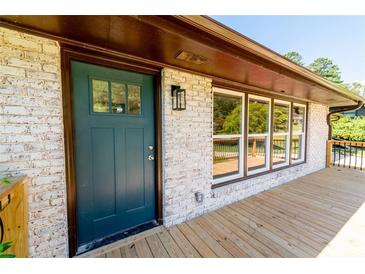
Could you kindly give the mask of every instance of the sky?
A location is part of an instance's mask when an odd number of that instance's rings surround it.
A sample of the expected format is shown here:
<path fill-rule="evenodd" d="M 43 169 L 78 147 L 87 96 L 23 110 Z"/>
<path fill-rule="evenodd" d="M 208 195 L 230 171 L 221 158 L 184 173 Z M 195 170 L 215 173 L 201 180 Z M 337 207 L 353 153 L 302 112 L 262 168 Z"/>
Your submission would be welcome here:
<path fill-rule="evenodd" d="M 289 51 L 298 51 L 302 56 L 306 66 L 318 57 L 327 57 L 340 67 L 342 80 L 347 83 L 355 81 L 362 81 L 365 85 L 365 16 L 249 16 L 211 16 L 216 20 L 230 27 L 248 37 L 273 50 L 282 55 Z"/>

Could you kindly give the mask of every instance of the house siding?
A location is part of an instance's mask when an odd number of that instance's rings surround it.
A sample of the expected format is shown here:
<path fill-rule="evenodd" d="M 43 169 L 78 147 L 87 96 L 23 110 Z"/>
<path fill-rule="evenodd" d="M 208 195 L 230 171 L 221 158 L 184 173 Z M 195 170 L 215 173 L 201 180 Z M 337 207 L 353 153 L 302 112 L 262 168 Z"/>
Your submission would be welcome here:
<path fill-rule="evenodd" d="M 60 49 L 56 42 L 0 27 L 0 174 L 18 175 L 23 174 L 28 175 L 31 179 L 29 186 L 29 257 L 63 257 L 68 256 L 67 225 L 64 153 L 60 69 Z"/>
<path fill-rule="evenodd" d="M 34 257 L 68 257 L 68 250 L 65 165 L 60 64 L 60 46 L 54 41 L 3 28 L 0 28 L 0 174 L 19 175 L 28 175 L 31 179 L 29 187 L 29 256 Z M 223 206 L 325 167 L 327 132 L 326 117 L 328 107 L 317 104 L 309 104 L 308 125 L 307 163 L 212 190 L 213 179 L 212 174 L 213 167 L 212 118 L 213 109 L 212 92 L 212 79 L 172 69 L 166 68 L 162 70 L 162 113 L 163 211 L 164 225 L 169 226 L 185 221 Z M 179 85 L 186 90 L 187 109 L 183 111 L 172 111 L 171 102 L 171 85 Z M 204 198 L 202 203 L 196 202 L 195 192 L 200 192 Z"/>
<path fill-rule="evenodd" d="M 313 172 L 325 168 L 326 158 L 326 142 L 328 135 L 328 127 L 326 123 L 326 116 L 328 112 L 328 107 L 318 104 L 310 103 L 308 108 L 307 155 L 306 163 L 254 178 L 215 189 L 211 189 L 213 181 L 212 174 L 213 149 L 212 138 L 213 113 L 212 94 L 212 83 L 211 79 L 171 69 L 164 69 L 162 73 L 163 101 L 163 175 L 164 225 L 169 226 L 174 225 L 224 206 Z M 171 85 L 181 85 L 182 88 L 186 88 L 186 96 L 187 106 L 186 110 L 180 112 L 171 110 Z M 194 192 L 201 192 L 204 197 L 203 203 L 196 203 Z"/>

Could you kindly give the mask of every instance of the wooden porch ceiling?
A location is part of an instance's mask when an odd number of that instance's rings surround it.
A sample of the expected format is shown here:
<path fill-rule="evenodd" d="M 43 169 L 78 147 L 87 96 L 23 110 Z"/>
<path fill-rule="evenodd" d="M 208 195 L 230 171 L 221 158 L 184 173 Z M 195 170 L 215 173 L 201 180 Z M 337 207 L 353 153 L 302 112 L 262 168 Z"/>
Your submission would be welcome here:
<path fill-rule="evenodd" d="M 207 257 L 327 257 L 365 256 L 365 241 L 363 235 L 365 208 L 365 173 L 348 169 L 334 168 L 329 168 L 300 178 L 291 182 L 253 196 L 223 208 L 168 229 L 161 227 L 157 230 L 149 231 L 137 237 L 123 240 L 87 253 L 80 257 Z"/>
<path fill-rule="evenodd" d="M 214 82 L 218 84 L 227 84 L 241 88 L 250 87 L 265 92 L 272 92 L 281 95 L 313 101 L 332 106 L 339 105 L 354 105 L 358 97 L 342 91 L 334 85 L 296 65 L 249 39 L 239 35 L 206 17 L 196 16 L 0 16 L 0 25 L 26 30 L 30 32 L 60 40 L 64 43 L 75 44 L 84 47 L 90 45 L 131 55 L 145 60 L 157 66 L 167 66 L 179 68 L 214 77 Z M 181 50 L 201 56 L 206 60 L 203 65 L 176 59 Z M 224 32 L 226 35 L 218 35 Z"/>

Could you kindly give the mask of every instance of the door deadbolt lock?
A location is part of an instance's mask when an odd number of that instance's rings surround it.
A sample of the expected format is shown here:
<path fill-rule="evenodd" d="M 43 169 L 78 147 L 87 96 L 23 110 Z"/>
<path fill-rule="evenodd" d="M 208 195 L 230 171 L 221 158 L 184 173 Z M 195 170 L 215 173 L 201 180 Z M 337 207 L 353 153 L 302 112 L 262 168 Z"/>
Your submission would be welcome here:
<path fill-rule="evenodd" d="M 154 155 L 149 155 L 148 158 L 148 160 L 152 161 L 156 159 L 155 158 Z"/>
<path fill-rule="evenodd" d="M 152 151 L 154 148 L 151 144 L 150 146 L 149 144 L 148 149 Z"/>

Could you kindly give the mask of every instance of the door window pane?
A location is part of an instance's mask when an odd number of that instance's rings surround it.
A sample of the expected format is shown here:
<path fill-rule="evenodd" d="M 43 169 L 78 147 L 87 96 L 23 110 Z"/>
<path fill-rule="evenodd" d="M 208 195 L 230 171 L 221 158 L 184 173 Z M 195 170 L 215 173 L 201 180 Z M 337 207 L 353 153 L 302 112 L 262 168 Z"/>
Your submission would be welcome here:
<path fill-rule="evenodd" d="M 109 112 L 109 90 L 108 83 L 107 81 L 97 80 L 92 80 L 92 88 L 93 108 L 93 112 Z"/>
<path fill-rule="evenodd" d="M 131 114 L 140 114 L 141 112 L 141 90 L 140 86 L 134 85 L 128 85 L 128 113 Z"/>
<path fill-rule="evenodd" d="M 266 167 L 266 156 L 267 150 L 266 152 L 267 144 L 267 136 L 249 136 L 248 139 L 248 154 L 247 161 L 248 171 L 264 168 Z"/>
<path fill-rule="evenodd" d="M 213 141 L 214 154 L 213 163 L 213 174 L 214 178 L 228 175 L 237 174 L 239 171 L 239 138 L 232 138 L 226 139 L 228 138 L 222 139 L 218 138 Z"/>
<path fill-rule="evenodd" d="M 241 130 L 241 104 L 242 100 L 241 97 L 237 97 L 226 95 L 218 94 L 214 94 L 214 118 L 213 116 L 214 124 L 214 135 L 225 134 L 240 134 Z"/>
<path fill-rule="evenodd" d="M 275 165 L 285 163 L 287 162 L 286 156 L 287 144 L 287 136 L 283 135 L 284 136 L 274 136 L 273 139 L 273 149 L 272 153 L 273 163 Z"/>
<path fill-rule="evenodd" d="M 125 85 L 122 83 L 117 83 L 113 82 L 111 83 L 112 103 L 112 112 L 115 113 L 125 113 L 126 109 L 126 94 Z"/>
<path fill-rule="evenodd" d="M 302 156 L 303 136 L 302 134 L 296 134 L 292 135 L 291 153 L 291 156 L 292 160 L 299 160 L 303 158 Z"/>
<path fill-rule="evenodd" d="M 287 133 L 289 130 L 289 105 L 275 103 L 274 106 L 274 121 L 273 132 L 276 133 Z"/>
<path fill-rule="evenodd" d="M 267 133 L 269 128 L 269 103 L 270 102 L 257 99 L 250 98 L 249 101 L 249 134 L 258 134 Z"/>
<path fill-rule="evenodd" d="M 305 111 L 305 107 L 301 106 L 295 106 L 294 104 L 293 109 L 293 131 L 299 131 L 304 132 Z"/>

